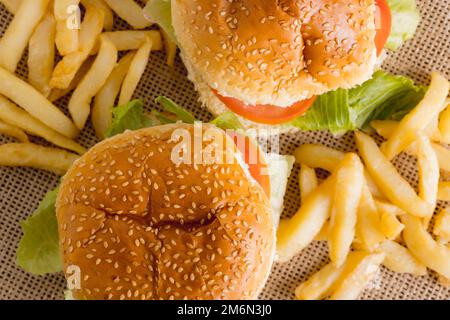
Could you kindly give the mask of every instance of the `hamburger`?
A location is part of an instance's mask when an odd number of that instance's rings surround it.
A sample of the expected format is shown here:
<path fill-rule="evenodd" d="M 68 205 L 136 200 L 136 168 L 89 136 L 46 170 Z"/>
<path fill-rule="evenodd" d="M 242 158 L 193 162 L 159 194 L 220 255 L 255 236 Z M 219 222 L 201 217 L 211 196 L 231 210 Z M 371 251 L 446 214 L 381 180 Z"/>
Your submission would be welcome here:
<path fill-rule="evenodd" d="M 328 114 L 342 114 L 342 108 L 348 115 L 349 121 L 357 122 L 351 116 L 356 114 L 346 102 L 336 105 L 336 100 L 346 101 L 346 97 L 329 99 L 324 102 L 320 98 L 331 92 L 340 92 L 357 87 L 373 77 L 385 45 L 394 50 L 414 34 L 419 18 L 413 0 L 396 4 L 400 0 L 327 1 L 309 0 L 250 0 L 236 1 L 214 0 L 151 0 L 144 11 L 148 19 L 157 22 L 164 29 L 168 39 L 179 45 L 181 57 L 188 71 L 189 78 L 195 85 L 203 105 L 207 107 L 215 117 L 230 111 L 237 115 L 245 128 L 277 128 L 284 132 L 296 129 L 325 129 L 334 130 L 333 126 L 326 123 Z M 320 114 L 295 122 L 315 106 L 322 109 Z M 322 122 L 321 127 L 308 123 L 313 121 Z M 379 88 L 379 92 L 389 92 L 389 88 Z M 335 123 L 344 122 L 339 119 L 333 119 Z M 348 126 L 343 131 L 355 128 Z"/>
<path fill-rule="evenodd" d="M 267 188 L 262 177 L 254 173 L 255 166 L 267 167 L 263 152 L 258 152 L 257 161 L 250 165 L 246 164 L 246 157 L 230 135 L 210 124 L 204 124 L 197 132 L 195 125 L 177 123 L 131 131 L 115 136 L 96 145 L 80 158 L 66 174 L 58 192 L 56 207 L 60 246 L 67 280 L 73 276 L 73 266 L 78 267 L 79 279 L 75 288 L 71 288 L 74 299 L 255 299 L 263 288 L 274 260 L 275 244 L 276 213 L 271 201 L 272 196 L 283 197 L 276 188 Z M 186 148 L 200 142 L 199 153 L 190 154 Z M 176 160 L 180 150 L 186 151 L 188 161 Z M 223 154 L 234 161 L 223 161 Z M 202 160 L 198 163 L 198 154 Z"/>

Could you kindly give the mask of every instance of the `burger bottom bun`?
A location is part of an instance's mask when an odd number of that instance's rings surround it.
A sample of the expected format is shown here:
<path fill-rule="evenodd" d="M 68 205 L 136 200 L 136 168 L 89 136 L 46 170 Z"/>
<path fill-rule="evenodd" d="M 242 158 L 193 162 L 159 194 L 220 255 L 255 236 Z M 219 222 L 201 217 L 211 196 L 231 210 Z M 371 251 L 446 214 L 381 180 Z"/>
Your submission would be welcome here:
<path fill-rule="evenodd" d="M 249 175 L 239 161 L 228 163 L 215 162 L 195 164 L 176 164 L 172 159 L 173 152 L 182 140 L 181 134 L 188 133 L 187 143 L 194 143 L 194 125 L 174 124 L 125 133 L 104 141 L 93 147 L 75 163 L 65 176 L 58 196 L 56 208 L 63 259 L 67 278 L 72 279 L 74 267 L 79 269 L 79 285 L 72 291 L 75 299 L 255 299 L 262 289 L 269 274 L 275 251 L 275 230 L 269 202 L 263 190 Z M 238 157 L 238 152 L 232 140 L 223 131 L 203 123 L 202 132 L 202 147 L 204 151 L 215 142 L 204 138 L 207 131 L 227 140 L 224 151 Z"/>

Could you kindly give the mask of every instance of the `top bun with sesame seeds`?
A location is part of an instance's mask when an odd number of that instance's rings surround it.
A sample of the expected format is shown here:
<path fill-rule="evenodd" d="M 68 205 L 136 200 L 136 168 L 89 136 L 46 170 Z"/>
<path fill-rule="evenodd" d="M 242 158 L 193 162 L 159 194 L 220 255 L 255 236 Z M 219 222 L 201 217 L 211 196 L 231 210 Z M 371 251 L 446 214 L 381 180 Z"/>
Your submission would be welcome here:
<path fill-rule="evenodd" d="M 274 258 L 275 246 L 275 228 L 268 199 L 263 190 L 249 175 L 232 140 L 221 130 L 211 125 L 202 124 L 202 146 L 204 151 L 216 141 L 206 137 L 212 135 L 225 141 L 221 148 L 235 160 L 224 163 L 215 157 L 199 164 L 177 164 L 173 157 L 180 150 L 176 147 L 194 144 L 194 125 L 174 124 L 127 132 L 99 143 L 78 160 L 64 177 L 58 197 L 56 206 L 62 254 L 67 278 L 74 275 L 69 266 L 79 266 L 79 287 L 72 292 L 75 299 L 253 299 L 257 297 L 267 278 Z"/>
<path fill-rule="evenodd" d="M 237 99 L 248 105 L 270 105 L 280 107 L 287 107 L 296 103 L 338 88 L 351 88 L 369 79 L 373 74 L 377 58 L 375 42 L 375 0 L 354 0 L 348 1 L 324 0 L 172 0 L 172 22 L 181 51 L 181 55 L 189 72 L 190 77 L 198 87 L 203 101 L 215 115 L 227 109 L 220 108 L 204 87 L 216 90 L 220 95 Z"/>

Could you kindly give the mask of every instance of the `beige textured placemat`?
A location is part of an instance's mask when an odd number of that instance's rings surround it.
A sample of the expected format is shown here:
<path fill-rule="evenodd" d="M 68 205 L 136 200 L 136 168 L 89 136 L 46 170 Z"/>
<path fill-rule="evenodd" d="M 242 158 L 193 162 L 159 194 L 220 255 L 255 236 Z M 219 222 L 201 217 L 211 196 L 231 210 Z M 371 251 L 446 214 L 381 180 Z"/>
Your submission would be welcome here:
<path fill-rule="evenodd" d="M 23 168 L 15 169 L 0 167 L 0 299 L 63 299 L 64 280 L 61 274 L 38 277 L 26 273 L 15 265 L 15 251 L 22 232 L 19 223 L 35 209 L 45 193 L 57 184 L 58 180 L 57 176 L 41 171 Z M 430 71 L 437 70 L 450 79 L 449 61 L 450 55 L 450 0 L 418 0 L 423 19 L 416 37 L 396 53 L 389 56 L 384 65 L 385 69 L 394 73 L 406 75 L 421 83 L 428 83 Z M 174 70 L 164 64 L 164 54 L 154 53 L 135 96 L 144 100 L 148 108 L 157 108 L 153 101 L 158 95 L 165 95 L 191 110 L 200 119 L 209 121 L 210 115 L 205 111 L 201 110 L 193 86 L 187 81 L 182 63 L 178 60 Z M 364 293 L 362 299 L 450 299 L 450 288 L 446 288 L 438 284 L 434 275 L 419 277 L 395 274 L 384 268 L 376 280 Z M 295 287 L 327 262 L 327 246 L 323 243 L 314 243 L 290 262 L 282 265 L 275 265 L 271 276 L 261 297 L 265 299 L 292 299 Z M 282 153 L 292 153 L 295 147 L 303 143 L 319 143 L 345 150 L 354 150 L 352 133 L 336 140 L 330 134 L 317 132 L 282 136 Z M 297 182 L 298 167 L 290 179 L 284 215 L 289 216 L 297 210 L 299 203 Z M 417 178 L 414 160 L 402 155 L 396 160 L 399 170 L 414 184 Z M 96 142 L 91 127 L 79 139 L 84 146 L 91 146 Z M 11 18 L 10 14 L 0 7 L 0 31 L 4 31 Z M 27 75 L 23 60 L 17 73 L 22 76 Z M 117 19 L 116 29 L 126 29 L 126 24 Z M 0 135 L 0 144 L 9 141 L 6 137 Z M 68 102 L 63 100 L 59 104 L 62 108 Z"/>

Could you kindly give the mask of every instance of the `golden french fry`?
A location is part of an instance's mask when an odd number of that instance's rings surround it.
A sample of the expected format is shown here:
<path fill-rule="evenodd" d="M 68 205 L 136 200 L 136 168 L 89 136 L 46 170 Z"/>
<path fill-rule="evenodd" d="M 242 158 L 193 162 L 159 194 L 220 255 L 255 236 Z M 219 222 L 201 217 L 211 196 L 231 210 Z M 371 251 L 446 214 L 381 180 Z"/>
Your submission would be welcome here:
<path fill-rule="evenodd" d="M 102 31 L 104 18 L 104 14 L 102 10 L 95 6 L 86 6 L 86 13 L 83 21 L 81 25 L 79 45 L 79 49 L 76 51 L 66 55 L 56 66 L 51 79 L 50 84 L 51 88 L 65 89 L 69 87 L 77 72 L 86 59 L 87 59 L 99 36 Z"/>
<path fill-rule="evenodd" d="M 440 176 L 440 172 L 438 160 L 435 152 L 428 137 L 420 133 L 417 140 L 417 153 L 419 173 L 419 197 L 428 204 L 429 208 L 428 216 L 425 220 L 427 225 L 433 214 L 437 203 L 438 187 Z"/>
<path fill-rule="evenodd" d="M 342 276 L 345 270 L 345 266 L 336 267 L 334 264 L 330 263 L 317 272 L 312 276 L 305 282 L 301 284 L 296 288 L 295 293 L 296 299 L 301 300 L 317 300 L 325 298 L 331 294 L 331 290 L 333 286 Z"/>
<path fill-rule="evenodd" d="M 393 158 L 401 152 L 403 151 L 415 140 L 417 133 L 424 131 L 433 119 L 435 119 L 445 107 L 444 103 L 447 97 L 449 89 L 449 82 L 442 76 L 435 72 L 432 75 L 432 80 L 429 88 L 423 100 L 409 114 L 405 116 L 386 143 L 383 146 L 383 152 L 389 160 Z"/>
<path fill-rule="evenodd" d="M 87 73 L 90 69 L 91 68 L 94 61 L 94 57 L 90 57 L 84 62 L 78 70 L 75 76 L 72 80 L 68 88 L 64 89 L 52 89 L 52 90 L 48 98 L 49 100 L 53 102 L 65 96 L 71 92 L 76 88 Z"/>
<path fill-rule="evenodd" d="M 333 177 L 330 177 L 308 196 L 298 211 L 291 219 L 282 221 L 278 229 L 277 236 L 277 251 L 278 261 L 282 262 L 286 262 L 302 250 L 311 243 L 322 228 L 326 221 L 329 217 L 331 204 L 331 194 L 335 182 Z"/>
<path fill-rule="evenodd" d="M 330 172 L 335 172 L 337 165 L 341 162 L 345 155 L 345 153 L 325 146 L 319 145 L 310 144 L 306 144 L 298 147 L 295 152 L 295 155 L 297 163 L 304 164 L 312 168 L 320 168 Z M 365 170 L 364 174 L 368 185 L 372 194 L 378 198 L 383 199 L 384 196 L 377 186 L 368 172 Z"/>
<path fill-rule="evenodd" d="M 0 3 L 3 4 L 8 11 L 13 14 L 16 14 L 20 6 L 22 0 L 0 0 Z"/>
<path fill-rule="evenodd" d="M 104 35 L 108 36 L 112 42 L 119 51 L 123 51 L 136 50 L 140 48 L 147 37 L 152 41 L 152 51 L 158 51 L 162 49 L 162 41 L 160 32 L 156 30 L 140 31 L 132 30 L 134 31 L 126 30 L 128 31 L 123 31 L 105 32 Z M 99 41 L 91 51 L 91 55 L 94 55 L 98 53 L 99 45 Z"/>
<path fill-rule="evenodd" d="M 96 134 L 99 139 L 106 139 L 105 133 L 110 126 L 112 121 L 112 111 L 121 86 L 124 79 L 135 54 L 134 52 L 130 52 L 120 60 L 120 61 L 111 73 L 105 84 L 97 94 L 94 100 L 94 105 L 92 111 L 92 121 Z"/>
<path fill-rule="evenodd" d="M 401 216 L 401 218 L 405 228 L 403 232 L 403 238 L 408 248 L 415 257 L 422 263 L 431 269 L 447 278 L 450 278 L 450 248 L 448 248 L 444 245 L 436 242 L 426 230 L 422 222 L 419 218 L 408 215 Z"/>
<path fill-rule="evenodd" d="M 398 125 L 397 121 L 386 120 L 384 121 L 374 121 L 371 123 L 372 127 L 376 130 L 378 134 L 387 139 L 391 137 L 392 134 Z M 447 171 L 450 171 L 450 150 L 444 147 L 437 143 L 432 143 L 432 146 L 437 156 L 439 164 L 440 169 Z M 417 152 L 416 148 L 417 148 L 415 143 L 413 143 L 404 151 L 415 156 Z M 433 140 L 433 137 L 430 138 Z"/>
<path fill-rule="evenodd" d="M 450 208 L 445 208 L 437 215 L 435 219 L 435 223 L 433 229 L 433 233 L 445 242 L 450 242 Z"/>
<path fill-rule="evenodd" d="M 15 138 L 21 142 L 25 142 L 23 143 L 29 142 L 28 136 L 27 136 L 23 130 L 15 126 L 6 123 L 2 121 L 0 121 L 0 134 L 4 134 Z"/>
<path fill-rule="evenodd" d="M 316 241 L 328 241 L 329 233 L 329 222 L 325 222 L 325 223 L 320 231 L 316 236 L 314 239 Z"/>
<path fill-rule="evenodd" d="M 440 168 L 441 169 L 445 171 L 450 171 L 450 150 L 438 144 L 434 143 L 433 144 L 433 148 L 437 156 Z"/>
<path fill-rule="evenodd" d="M 301 199 L 301 203 L 303 203 L 308 195 L 314 190 L 317 188 L 318 184 L 318 180 L 314 169 L 311 168 L 304 164 L 302 164 L 300 169 L 299 178 L 299 186 Z"/>
<path fill-rule="evenodd" d="M 439 129 L 441 137 L 441 142 L 448 144 L 450 144 L 450 102 L 448 99 L 446 102 L 447 108 L 440 114 L 439 123 Z"/>
<path fill-rule="evenodd" d="M 77 127 L 81 130 L 84 126 L 89 116 L 91 100 L 100 90 L 105 83 L 115 66 L 117 60 L 118 54 L 117 50 L 109 39 L 105 36 L 101 36 L 101 47 L 99 53 L 92 66 L 77 88 L 75 90 L 69 102 L 68 108 Z"/>
<path fill-rule="evenodd" d="M 380 266 L 384 259 L 385 255 L 382 253 L 367 254 L 363 253 L 364 257 L 360 260 L 349 274 L 345 276 L 345 278 L 339 281 L 334 292 L 330 298 L 332 300 L 356 300 L 358 297 L 378 273 Z"/>
<path fill-rule="evenodd" d="M 386 238 L 390 240 L 394 240 L 398 238 L 401 234 L 405 226 L 399 221 L 398 216 L 405 214 L 405 212 L 396 206 L 380 201 L 375 201 L 380 214 L 380 227 L 382 232 Z"/>
<path fill-rule="evenodd" d="M 152 23 L 144 17 L 143 10 L 135 1 L 131 0 L 105 0 L 105 1 L 119 17 L 123 19 L 135 29 L 143 29 L 148 27 L 152 25 Z"/>
<path fill-rule="evenodd" d="M 0 145 L 0 166 L 25 167 L 30 167 L 49 171 L 57 174 L 62 175 L 69 169 L 78 156 L 76 155 L 60 149 L 51 148 L 29 143 L 12 143 Z"/>
<path fill-rule="evenodd" d="M 438 199 L 442 201 L 450 201 L 450 182 L 446 182 L 440 182 L 438 188 Z"/>
<path fill-rule="evenodd" d="M 11 72 L 14 72 L 27 46 L 29 40 L 35 28 L 46 12 L 49 0 L 22 0 L 18 10 L 14 18 L 6 30 L 0 41 L 0 66 Z"/>
<path fill-rule="evenodd" d="M 18 107 L 7 99 L 0 95 L 0 119 L 9 124 L 20 128 L 30 134 L 41 137 L 57 146 L 82 154 L 86 151 L 81 145 L 54 130 L 50 128 L 40 121 L 33 117 L 24 110 Z"/>
<path fill-rule="evenodd" d="M 28 55 L 28 82 L 46 97 L 48 97 L 51 91 L 49 83 L 53 73 L 55 54 L 55 49 L 54 45 L 55 41 L 55 20 L 51 14 L 47 14 L 36 28 L 29 42 Z"/>
<path fill-rule="evenodd" d="M 393 271 L 399 273 L 406 273 L 418 276 L 422 276 L 427 274 L 427 270 L 426 266 L 419 262 L 406 248 L 394 241 L 386 240 L 381 244 L 380 249 L 385 255 L 385 258 L 383 262 L 384 266 Z"/>
<path fill-rule="evenodd" d="M 145 71 L 149 58 L 151 51 L 152 43 L 150 39 L 146 38 L 143 44 L 138 50 L 135 55 L 132 62 L 131 62 L 129 70 L 123 82 L 119 98 L 119 105 L 123 105 L 127 103 L 131 100 L 141 78 Z"/>
<path fill-rule="evenodd" d="M 104 12 L 104 29 L 108 31 L 112 30 L 113 29 L 114 21 L 114 14 L 112 10 L 105 1 L 106 0 L 81 0 L 82 4 L 86 6 L 87 6 L 91 5 L 96 6 Z"/>
<path fill-rule="evenodd" d="M 55 41 L 57 49 L 62 56 L 72 53 L 78 50 L 79 46 L 79 27 L 81 17 L 79 6 L 80 0 L 54 0 L 54 14 L 56 21 L 56 36 Z"/>
<path fill-rule="evenodd" d="M 330 172 L 334 172 L 339 164 L 343 159 L 346 153 L 324 146 L 320 145 L 309 144 L 305 144 L 298 147 L 295 152 L 295 155 L 297 163 L 304 164 L 312 168 L 321 168 Z"/>
<path fill-rule="evenodd" d="M 392 164 L 384 155 L 378 147 L 374 140 L 365 134 L 356 131 L 356 142 L 360 154 L 364 160 L 367 169 L 377 185 L 383 192 L 386 197 L 394 204 L 398 206 L 410 214 L 421 217 L 429 217 L 429 206 L 426 202 L 419 198 L 413 189 L 409 184 L 398 172 Z"/>
<path fill-rule="evenodd" d="M 161 29 L 161 32 L 163 36 L 165 50 L 166 52 L 166 61 L 167 65 L 172 66 L 174 65 L 178 48 L 176 43 L 171 39 L 171 37 L 166 34 L 166 32 Z"/>
<path fill-rule="evenodd" d="M 65 116 L 63 112 L 56 107 L 34 88 L 24 81 L 4 69 L 0 67 L 0 93 L 16 103 L 23 108 L 33 116 L 41 121 L 54 130 L 68 137 L 73 138 L 77 136 L 78 131 L 70 119 Z"/>
<path fill-rule="evenodd" d="M 357 220 L 357 214 L 362 192 L 363 186 L 365 182 L 363 171 L 363 166 L 358 156 L 353 153 L 349 153 L 344 158 L 336 172 L 335 185 L 333 192 L 333 196 L 328 239 L 330 258 L 334 265 L 339 266 L 343 264 L 351 248 L 355 235 L 355 228 Z"/>
<path fill-rule="evenodd" d="M 367 186 L 364 186 L 358 210 L 358 215 L 356 227 L 356 236 L 359 242 L 359 246 L 370 252 L 375 251 L 379 246 L 382 241 L 385 240 L 384 236 L 381 230 L 380 219 L 380 215 L 378 209 L 372 196 Z"/>

